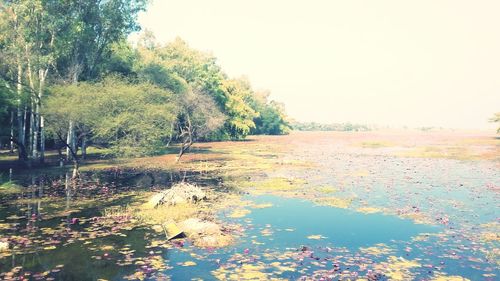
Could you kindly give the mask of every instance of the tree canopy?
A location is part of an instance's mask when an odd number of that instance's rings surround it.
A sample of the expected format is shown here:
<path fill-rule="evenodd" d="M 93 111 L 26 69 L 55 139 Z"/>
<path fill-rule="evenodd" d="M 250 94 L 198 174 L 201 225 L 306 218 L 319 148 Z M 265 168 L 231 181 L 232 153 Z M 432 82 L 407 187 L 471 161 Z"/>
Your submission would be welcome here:
<path fill-rule="evenodd" d="M 149 155 L 162 153 L 170 144 L 178 144 L 180 148 L 179 158 L 195 141 L 241 140 L 250 134 L 287 134 L 290 128 L 283 105 L 268 99 L 269 93 L 255 91 L 247 79 L 228 77 L 212 54 L 194 49 L 180 38 L 165 44 L 158 43 L 151 32 L 143 31 L 136 43 L 127 42 L 127 35 L 140 29 L 137 20 L 138 13 L 146 8 L 146 0 L 73 1 L 43 0 L 0 1 L 0 110 L 2 145 L 12 142 L 19 154 L 20 159 L 29 163 L 38 160 L 43 162 L 45 149 L 65 149 L 68 161 L 79 153 L 84 157 L 87 145 L 107 147 L 112 154 L 123 156 Z"/>

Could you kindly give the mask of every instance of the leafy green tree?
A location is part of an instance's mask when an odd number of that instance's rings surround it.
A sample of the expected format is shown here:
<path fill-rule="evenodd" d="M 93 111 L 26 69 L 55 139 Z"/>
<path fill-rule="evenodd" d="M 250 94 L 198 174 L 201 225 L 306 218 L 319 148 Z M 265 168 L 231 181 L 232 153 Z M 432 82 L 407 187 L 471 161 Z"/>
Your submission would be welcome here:
<path fill-rule="evenodd" d="M 147 0 L 114 0 L 104 1 L 96 0 L 80 1 L 40 0 L 13 0 L 0 2 L 0 29 L 3 33 L 0 37 L 1 54 L 8 54 L 9 59 L 1 62 L 10 68 L 9 74 L 15 77 L 18 95 L 17 126 L 19 145 L 27 147 L 31 157 L 43 161 L 45 141 L 43 123 L 43 117 L 40 112 L 46 84 L 51 82 L 68 81 L 75 83 L 82 78 L 85 80 L 98 78 L 113 62 L 102 64 L 113 51 L 113 44 L 122 41 L 129 33 L 139 29 L 136 20 L 138 12 L 144 9 Z M 29 93 L 29 99 L 22 99 L 22 93 Z M 68 134 L 68 140 L 74 140 Z M 50 74 L 54 74 L 50 82 Z M 72 120 L 68 120 L 71 128 Z"/>
<path fill-rule="evenodd" d="M 228 117 L 225 126 L 225 130 L 229 136 L 230 139 L 244 139 L 255 127 L 254 119 L 259 115 L 247 102 L 253 94 L 253 92 L 249 84 L 246 80 L 236 79 L 222 81 L 222 88 L 224 92 L 226 101 L 224 105 L 225 113 Z"/>
<path fill-rule="evenodd" d="M 174 98 L 172 93 L 148 83 L 134 84 L 112 76 L 99 83 L 82 82 L 75 85 L 58 86 L 53 88 L 52 93 L 46 104 L 47 124 L 55 134 L 59 134 L 59 138 L 62 142 L 61 134 L 65 132 L 67 125 L 59 120 L 75 120 L 75 128 L 78 134 L 79 141 L 84 135 L 95 143 L 110 147 L 115 155 L 127 156 L 150 155 L 159 153 L 164 150 L 165 145 L 173 132 L 173 125 L 176 121 L 177 109 Z M 76 102 L 82 102 L 76 106 Z"/>
<path fill-rule="evenodd" d="M 59 2 L 54 6 L 59 10 L 64 10 L 67 17 L 67 24 L 60 41 L 65 45 L 60 48 L 60 54 L 57 61 L 57 67 L 62 78 L 72 82 L 95 79 L 107 71 L 106 68 L 109 64 L 103 63 L 111 54 L 121 48 L 122 51 L 127 48 L 123 45 L 124 40 L 129 33 L 141 29 L 137 23 L 137 16 L 139 12 L 145 9 L 146 0 L 110 0 L 106 1 L 96 0 L 88 0 L 86 1 L 73 1 Z"/>
<path fill-rule="evenodd" d="M 495 114 L 494 117 L 493 116 L 490 120 L 490 122 L 499 123 L 500 125 L 500 112 L 499 112 Z M 497 130 L 497 133 L 500 133 L 500 126 Z"/>
<path fill-rule="evenodd" d="M 290 125 L 284 112 L 284 107 L 282 104 L 272 101 L 262 107 L 260 111 L 260 115 L 254 120 L 256 125 L 256 129 L 255 134 L 278 135 L 284 135 L 289 133 L 291 129 Z"/>
<path fill-rule="evenodd" d="M 208 136 L 223 126 L 226 116 L 219 111 L 213 99 L 205 94 L 195 91 L 187 91 L 179 96 L 178 103 L 180 109 L 177 121 L 178 137 L 181 142 L 180 150 L 175 162 L 177 162 L 195 141 L 207 139 Z"/>
<path fill-rule="evenodd" d="M 229 79 L 216 63 L 216 58 L 209 54 L 192 49 L 182 40 L 178 38 L 172 42 L 163 46 L 157 46 L 150 43 L 144 44 L 141 53 L 144 61 L 148 62 L 142 70 L 142 74 L 180 94 L 190 88 L 200 93 L 207 95 L 213 99 L 221 112 L 227 116 L 224 126 L 206 138 L 215 140 L 230 139 L 243 139 L 255 126 L 252 119 L 258 115 L 246 102 L 252 92 L 245 80 Z"/>
<path fill-rule="evenodd" d="M 14 120 L 15 104 L 15 91 L 13 90 L 8 82 L 0 78 L 0 141 L 1 146 L 6 143 L 10 143 L 10 147 L 11 151 L 13 150 L 14 134 L 14 126 L 15 118 Z"/>

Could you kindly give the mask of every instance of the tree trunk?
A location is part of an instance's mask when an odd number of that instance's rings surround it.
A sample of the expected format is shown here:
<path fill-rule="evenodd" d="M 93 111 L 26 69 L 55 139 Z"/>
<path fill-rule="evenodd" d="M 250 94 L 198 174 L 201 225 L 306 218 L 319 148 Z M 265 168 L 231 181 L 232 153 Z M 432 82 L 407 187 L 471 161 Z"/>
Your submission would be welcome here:
<path fill-rule="evenodd" d="M 39 138 L 38 140 L 39 132 L 39 107 L 38 102 L 35 102 L 34 109 L 35 110 L 32 114 L 33 119 L 32 124 L 33 129 L 32 132 L 33 136 L 32 151 L 32 158 L 37 160 L 38 156 L 38 148 Z"/>
<path fill-rule="evenodd" d="M 20 142 L 14 138 L 10 138 L 12 139 L 10 140 L 16 144 L 18 148 L 18 152 L 19 158 L 20 159 L 29 165 L 28 156 L 27 152 L 26 151 L 25 146 Z"/>
<path fill-rule="evenodd" d="M 44 125 L 44 119 L 41 115 L 40 124 L 40 163 L 44 163 L 45 153 L 45 142 Z"/>
<path fill-rule="evenodd" d="M 86 136 L 84 135 L 82 136 L 81 147 L 81 157 L 82 159 L 86 159 L 86 150 L 87 146 L 86 141 Z"/>
<path fill-rule="evenodd" d="M 13 109 L 11 109 L 10 124 L 11 122 L 10 136 L 11 140 L 10 141 L 10 145 L 9 149 L 10 153 L 13 153 L 14 149 L 14 142 L 12 140 L 14 137 L 14 113 Z"/>
<path fill-rule="evenodd" d="M 25 147 L 26 147 L 26 134 L 28 123 L 28 109 L 27 105 L 24 106 L 23 119 L 23 129 L 22 127 L 23 133 L 23 137 L 22 142 Z"/>
<path fill-rule="evenodd" d="M 30 95 L 31 99 L 30 115 L 30 119 L 29 142 L 29 154 L 33 159 L 36 158 L 37 143 L 37 139 L 34 135 L 36 134 L 36 127 L 35 129 L 36 121 L 35 123 L 36 114 L 34 111 L 38 101 L 34 100 L 35 96 Z M 33 78 L 32 68 L 30 56 L 29 47 L 27 43 L 25 46 L 25 55 L 27 59 L 27 75 L 29 84 L 32 91 L 35 89 Z"/>
<path fill-rule="evenodd" d="M 72 155 L 70 149 L 71 151 L 72 146 L 73 134 L 73 122 L 74 121 L 70 120 L 67 134 L 66 145 L 67 143 L 66 152 L 66 160 L 69 161 L 72 159 Z"/>
<path fill-rule="evenodd" d="M 40 158 L 40 162 L 43 163 L 44 161 L 44 152 L 45 148 L 44 139 L 44 133 L 43 118 L 40 114 L 42 104 L 41 103 L 45 84 L 45 80 L 47 76 L 48 72 L 48 67 L 47 69 L 43 69 L 39 70 L 39 79 L 38 96 L 36 108 L 36 121 L 37 119 L 36 126 L 37 135 L 38 133 L 40 136 L 40 148 L 39 155 L 36 155 Z"/>
<path fill-rule="evenodd" d="M 178 163 L 180 159 L 183 155 L 190 147 L 193 143 L 193 139 L 194 131 L 190 118 L 190 114 L 186 114 L 186 119 L 187 123 L 184 129 L 180 127 L 181 132 L 181 136 L 185 136 L 179 153 L 177 157 L 175 162 Z"/>
<path fill-rule="evenodd" d="M 31 103 L 30 118 L 29 134 L 28 139 L 29 137 L 28 148 L 28 153 L 31 157 L 33 155 L 34 145 L 34 122 L 35 117 L 34 114 L 33 109 L 34 105 L 32 101 Z"/>
<path fill-rule="evenodd" d="M 77 154 L 76 154 L 74 149 L 66 142 L 65 143 L 63 137 L 59 134 L 57 134 L 58 137 L 60 141 L 67 149 L 71 155 L 72 163 L 73 161 L 73 166 L 72 179 L 76 179 L 79 175 L 79 163 Z M 70 124 L 72 125 L 72 121 Z"/>
<path fill-rule="evenodd" d="M 22 106 L 22 64 L 21 66 L 19 55 L 17 63 L 18 64 L 17 75 L 17 83 L 18 105 L 17 114 L 18 130 L 18 134 L 17 138 L 20 144 L 21 143 L 24 147 L 25 143 L 25 113 L 23 113 Z"/>

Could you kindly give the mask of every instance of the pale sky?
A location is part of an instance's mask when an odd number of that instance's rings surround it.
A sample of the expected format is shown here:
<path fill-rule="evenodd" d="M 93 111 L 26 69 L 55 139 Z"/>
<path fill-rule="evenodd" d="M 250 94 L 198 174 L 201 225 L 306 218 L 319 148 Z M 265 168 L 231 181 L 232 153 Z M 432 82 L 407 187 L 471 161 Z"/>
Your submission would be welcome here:
<path fill-rule="evenodd" d="M 284 103 L 290 116 L 300 121 L 314 121 L 328 123 L 349 122 L 397 126 L 441 126 L 451 128 L 496 128 L 487 120 L 500 110 L 500 1 L 468 1 L 448 0 L 391 1 L 355 0 L 342 1 L 316 0 L 299 1 L 285 0 L 154 0 L 146 13 L 139 16 L 142 27 L 151 30 L 160 42 L 167 42 L 179 36 L 195 48 L 213 53 L 224 70 L 232 77 L 247 76 L 256 89 L 271 90 L 271 98 Z"/>

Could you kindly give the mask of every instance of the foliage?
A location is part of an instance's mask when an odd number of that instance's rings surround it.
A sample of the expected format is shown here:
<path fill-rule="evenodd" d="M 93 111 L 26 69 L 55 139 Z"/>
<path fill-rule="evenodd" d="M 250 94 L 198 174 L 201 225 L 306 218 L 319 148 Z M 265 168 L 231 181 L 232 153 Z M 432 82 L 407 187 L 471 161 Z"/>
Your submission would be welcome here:
<path fill-rule="evenodd" d="M 282 135 L 290 133 L 291 128 L 284 110 L 284 105 L 274 101 L 268 102 L 268 97 L 269 93 L 265 92 L 260 93 L 256 92 L 251 98 L 250 104 L 255 111 L 260 114 L 254 118 L 255 127 L 252 131 L 253 134 Z"/>
<path fill-rule="evenodd" d="M 183 127 L 187 126 L 188 118 L 192 128 L 192 132 L 194 140 L 206 140 L 210 133 L 220 128 L 224 122 L 226 116 L 220 112 L 212 98 L 197 91 L 188 91 L 183 93 L 178 100 L 179 111 L 179 115 L 177 123 L 177 127 Z"/>
<path fill-rule="evenodd" d="M 225 126 L 227 133 L 231 139 L 243 139 L 250 133 L 251 129 L 255 129 L 255 125 L 253 118 L 257 117 L 258 113 L 254 111 L 250 105 L 245 102 L 245 100 L 249 99 L 253 93 L 249 84 L 241 80 L 231 79 L 233 80 L 226 80 L 222 82 L 222 87 L 225 97 L 225 102 L 224 106 L 225 112 L 228 117 Z"/>
<path fill-rule="evenodd" d="M 11 113 L 15 104 L 14 93 L 11 88 L 9 84 L 4 80 L 0 78 L 0 124 L 6 124 L 6 125 L 11 123 Z M 8 131 L 10 129 L 6 126 L 0 126 L 0 138 L 5 139 L 9 135 Z"/>
<path fill-rule="evenodd" d="M 499 112 L 495 114 L 495 116 L 490 119 L 490 122 L 498 123 L 500 124 L 500 112 Z M 497 129 L 497 133 L 500 133 L 500 125 L 499 128 Z"/>
<path fill-rule="evenodd" d="M 112 146 L 114 154 L 121 155 L 148 155 L 161 152 L 166 141 L 173 133 L 172 126 L 175 120 L 176 106 L 173 102 L 173 95 L 169 92 L 151 84 L 145 83 L 134 84 L 115 77 L 110 77 L 99 83 L 91 83 L 85 82 L 62 86 L 57 86 L 52 89 L 52 94 L 47 100 L 45 107 L 48 126 L 52 132 L 58 133 L 66 129 L 66 123 L 59 120 L 74 120 L 80 133 L 90 135 L 95 143 Z"/>
<path fill-rule="evenodd" d="M 20 158 L 29 164 L 36 159 L 43 162 L 45 148 L 67 148 L 67 161 L 75 157 L 80 149 L 83 156 L 89 144 L 110 148 L 113 154 L 121 156 L 148 155 L 162 153 L 171 142 L 181 143 L 181 155 L 194 141 L 240 140 L 251 134 L 285 134 L 290 130 L 282 105 L 268 100 L 268 95 L 257 94 L 246 79 L 231 79 L 223 71 L 212 54 L 194 49 L 179 38 L 167 44 L 158 44 L 151 32 L 145 31 L 135 45 L 127 41 L 127 35 L 140 29 L 137 20 L 138 13 L 145 9 L 147 0 L 71 1 L 47 0 L 17 0 L 0 2 L 0 106 L 1 134 L 7 136 L 13 134 Z"/>
<path fill-rule="evenodd" d="M 60 44 L 56 67 L 64 80 L 73 81 L 96 79 L 108 72 L 108 67 L 114 63 L 112 55 L 124 50 L 124 39 L 131 32 L 140 30 L 137 21 L 137 14 L 145 8 L 147 0 L 111 0 L 107 1 L 93 0 L 86 1 L 69 1 L 55 4 L 56 8 L 63 11 L 65 21 L 67 22 L 60 34 L 61 38 L 57 40 Z"/>

